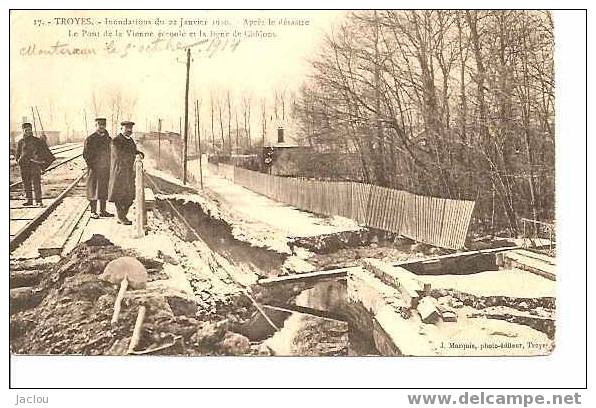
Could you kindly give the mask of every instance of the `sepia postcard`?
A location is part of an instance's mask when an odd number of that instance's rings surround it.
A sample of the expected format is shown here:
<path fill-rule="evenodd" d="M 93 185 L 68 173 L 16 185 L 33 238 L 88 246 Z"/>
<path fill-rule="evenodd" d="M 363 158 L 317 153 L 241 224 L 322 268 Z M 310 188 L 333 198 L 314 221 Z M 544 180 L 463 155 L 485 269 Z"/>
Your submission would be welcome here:
<path fill-rule="evenodd" d="M 547 356 L 556 350 L 557 224 L 555 213 L 555 17 L 548 10 L 378 10 L 226 10 L 10 10 L 10 355 L 146 356 L 384 356 Z"/>

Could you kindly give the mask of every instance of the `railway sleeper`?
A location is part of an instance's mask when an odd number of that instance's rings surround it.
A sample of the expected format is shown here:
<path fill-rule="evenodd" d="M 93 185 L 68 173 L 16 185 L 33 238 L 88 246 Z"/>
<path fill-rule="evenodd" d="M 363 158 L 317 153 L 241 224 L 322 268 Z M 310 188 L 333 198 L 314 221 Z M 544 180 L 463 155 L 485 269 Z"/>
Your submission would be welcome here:
<path fill-rule="evenodd" d="M 30 309 L 36 306 L 41 302 L 43 298 L 41 290 L 33 287 L 28 286 L 26 287 L 22 287 L 10 289 L 10 314 L 14 314 L 24 310 Z"/>
<path fill-rule="evenodd" d="M 18 288 L 32 286 L 39 284 L 42 275 L 42 271 L 38 270 L 23 270 L 21 271 L 11 271 L 10 273 L 9 282 L 10 288 Z"/>

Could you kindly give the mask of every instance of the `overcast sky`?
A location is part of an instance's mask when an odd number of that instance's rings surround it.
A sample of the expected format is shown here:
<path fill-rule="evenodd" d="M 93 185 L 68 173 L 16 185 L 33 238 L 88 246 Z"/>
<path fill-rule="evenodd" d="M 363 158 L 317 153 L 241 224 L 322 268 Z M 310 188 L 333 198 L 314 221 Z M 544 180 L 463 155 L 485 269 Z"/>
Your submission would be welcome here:
<path fill-rule="evenodd" d="M 110 96 L 122 90 L 125 99 L 137 100 L 130 118 L 139 124 L 139 130 L 144 130 L 146 122 L 162 116 L 165 128 L 178 127 L 178 119 L 183 113 L 184 80 L 185 76 L 185 50 L 163 50 L 166 46 L 165 41 L 159 43 L 160 51 L 137 51 L 144 45 L 149 45 L 155 39 L 126 37 L 126 25 L 118 29 L 125 35 L 114 42 L 119 51 L 109 55 L 104 51 L 110 39 L 89 37 L 83 38 L 68 37 L 68 30 L 91 33 L 106 30 L 105 19 L 138 19 L 152 21 L 153 25 L 133 27 L 138 31 L 156 31 L 155 18 L 161 18 L 159 29 L 176 32 L 177 26 L 167 26 L 167 21 L 227 19 L 238 31 L 248 30 L 243 19 L 296 19 L 309 20 L 309 26 L 287 26 L 275 28 L 268 26 L 253 26 L 252 30 L 275 31 L 277 37 L 265 39 L 242 39 L 237 45 L 231 40 L 220 43 L 221 48 L 210 57 L 206 57 L 206 49 L 211 43 L 197 44 L 193 49 L 193 62 L 191 66 L 191 99 L 203 98 L 203 117 L 209 113 L 209 92 L 231 90 L 233 95 L 252 94 L 255 100 L 263 96 L 271 97 L 274 89 L 297 89 L 308 70 L 307 58 L 317 49 L 324 34 L 342 15 L 338 12 L 275 11 L 259 12 L 190 11 L 72 12 L 57 11 L 21 12 L 11 13 L 11 126 L 18 127 L 23 115 L 31 119 L 30 106 L 38 106 L 46 128 L 65 128 L 67 121 L 73 129 L 84 130 L 84 113 L 86 109 L 89 128 L 93 126 L 92 94 L 103 95 L 100 115 L 108 116 L 108 101 Z M 59 40 L 62 50 L 80 48 L 95 49 L 96 55 L 37 55 L 40 51 L 51 52 Z M 94 17 L 95 25 L 57 25 L 54 17 Z M 253 127 L 259 127 L 258 119 L 260 112 L 255 101 L 252 111 Z M 175 39 L 185 44 L 196 43 L 200 38 Z M 214 26 L 193 26 L 208 33 Z M 129 41 L 135 47 L 123 52 Z M 35 19 L 41 20 L 46 25 L 36 26 Z"/>

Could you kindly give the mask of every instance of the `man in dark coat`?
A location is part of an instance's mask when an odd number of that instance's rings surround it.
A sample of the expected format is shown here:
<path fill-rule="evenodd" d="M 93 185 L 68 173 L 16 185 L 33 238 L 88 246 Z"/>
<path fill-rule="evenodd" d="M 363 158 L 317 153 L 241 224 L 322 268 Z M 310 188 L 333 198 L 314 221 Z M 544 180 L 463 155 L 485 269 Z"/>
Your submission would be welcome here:
<path fill-rule="evenodd" d="M 109 187 L 109 201 L 114 203 L 117 209 L 118 223 L 129 225 L 133 223 L 127 219 L 128 211 L 134 200 L 135 196 L 135 159 L 137 154 L 144 158 L 144 154 L 138 150 L 134 141 L 131 136 L 134 122 L 126 121 L 121 123 L 122 128 L 122 132 L 115 137 L 112 141 L 111 156 L 111 165 Z"/>
<path fill-rule="evenodd" d="M 19 163 L 26 200 L 23 206 L 29 206 L 33 205 L 33 191 L 38 205 L 42 207 L 41 175 L 41 171 L 46 167 L 44 157 L 45 157 L 43 144 L 38 138 L 33 135 L 32 127 L 31 123 L 22 123 L 23 134 L 23 138 L 18 141 L 16 150 L 15 159 Z"/>
<path fill-rule="evenodd" d="M 97 130 L 86 138 L 83 151 L 83 156 L 87 164 L 88 169 L 86 191 L 87 199 L 90 201 L 91 217 L 95 219 L 102 217 L 113 217 L 113 214 L 106 211 L 106 201 L 108 197 L 108 189 L 110 176 L 111 144 L 111 139 L 106 129 L 106 118 L 97 118 L 96 121 Z M 99 201 L 100 213 L 97 212 L 97 202 Z"/>

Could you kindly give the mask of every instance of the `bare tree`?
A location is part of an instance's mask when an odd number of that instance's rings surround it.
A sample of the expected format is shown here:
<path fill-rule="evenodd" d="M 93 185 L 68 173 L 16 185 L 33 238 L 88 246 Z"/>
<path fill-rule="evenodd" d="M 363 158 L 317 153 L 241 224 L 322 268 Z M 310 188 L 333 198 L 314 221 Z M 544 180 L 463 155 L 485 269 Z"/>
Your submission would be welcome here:
<path fill-rule="evenodd" d="M 515 234 L 519 215 L 546 219 L 554 217 L 554 108 L 552 20 L 548 12 L 528 11 L 464 11 L 424 10 L 392 11 L 355 11 L 328 34 L 320 51 L 312 60 L 312 75 L 301 89 L 295 110 L 303 138 L 320 154 L 345 155 L 356 160 L 342 160 L 353 165 L 352 171 L 365 181 L 424 194 L 453 198 L 477 199 L 476 216 L 478 224 L 486 225 L 493 212 L 500 221 L 496 227 L 506 227 Z M 330 166 L 318 169 L 324 177 L 340 177 L 339 170 Z M 281 105 L 281 92 L 276 89 L 274 111 Z"/>

